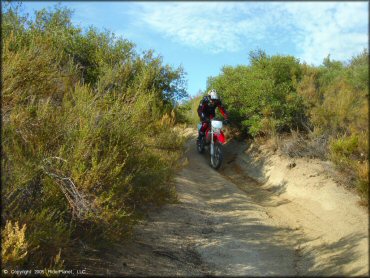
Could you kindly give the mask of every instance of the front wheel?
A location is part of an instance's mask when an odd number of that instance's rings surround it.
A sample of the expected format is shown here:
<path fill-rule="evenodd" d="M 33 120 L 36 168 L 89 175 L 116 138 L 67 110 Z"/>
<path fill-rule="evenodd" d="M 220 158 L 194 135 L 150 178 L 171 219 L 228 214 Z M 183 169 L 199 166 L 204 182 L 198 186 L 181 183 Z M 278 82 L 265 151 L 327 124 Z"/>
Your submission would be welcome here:
<path fill-rule="evenodd" d="M 221 166 L 223 158 L 222 147 L 222 145 L 218 142 L 214 144 L 214 148 L 213 155 L 211 153 L 210 160 L 210 164 L 212 168 L 217 169 Z"/>

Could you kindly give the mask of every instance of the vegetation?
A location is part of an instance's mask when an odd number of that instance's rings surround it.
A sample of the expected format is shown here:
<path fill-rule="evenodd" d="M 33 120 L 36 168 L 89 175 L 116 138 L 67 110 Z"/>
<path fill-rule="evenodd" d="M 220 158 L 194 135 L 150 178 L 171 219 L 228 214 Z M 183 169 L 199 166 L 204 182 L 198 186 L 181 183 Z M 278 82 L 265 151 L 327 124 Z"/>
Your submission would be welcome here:
<path fill-rule="evenodd" d="M 171 200 L 175 197 L 173 188 L 168 183 L 176 168 L 176 162 L 182 152 L 183 140 L 171 128 L 175 123 L 173 110 L 175 102 L 185 96 L 183 69 L 164 65 L 160 56 L 155 56 L 152 50 L 137 54 L 133 43 L 107 32 L 100 32 L 93 28 L 83 31 L 71 23 L 71 11 L 61 7 L 38 11 L 34 20 L 20 15 L 17 7 L 8 6 L 3 13 L 2 32 L 3 98 L 2 113 L 3 117 L 2 190 L 3 203 L 2 226 L 3 245 L 2 254 L 4 267 L 12 266 L 23 267 L 30 266 L 42 268 L 61 265 L 67 257 L 74 240 L 106 239 L 111 241 L 129 235 L 133 224 L 153 205 L 160 205 Z"/>
<path fill-rule="evenodd" d="M 194 127 L 195 126 L 199 123 L 199 117 L 197 111 L 200 102 L 203 96 L 203 92 L 199 91 L 197 95 L 189 98 L 185 101 L 176 107 L 175 112 L 176 110 L 177 121 L 182 122 L 180 123 L 185 123 Z"/>
<path fill-rule="evenodd" d="M 212 87 L 218 91 L 230 115 L 231 121 L 244 135 L 248 134 L 253 137 L 261 136 L 274 138 L 287 137 L 290 133 L 290 140 L 281 146 L 282 150 L 291 155 L 309 156 L 332 160 L 349 178 L 352 187 L 355 183 L 365 202 L 367 202 L 369 184 L 368 175 L 368 95 L 369 83 L 368 66 L 369 62 L 367 50 L 354 57 L 347 63 L 331 60 L 329 55 L 320 66 L 312 66 L 302 63 L 294 57 L 281 55 L 269 56 L 263 51 L 259 50 L 249 53 L 250 65 L 224 66 L 219 75 L 208 79 L 207 91 Z M 183 107 L 196 107 L 197 100 L 192 99 Z"/>
<path fill-rule="evenodd" d="M 239 123 L 239 127 L 243 130 L 247 130 L 252 136 L 269 134 L 286 131 L 292 128 L 298 128 L 302 126 L 301 122 L 304 115 L 302 100 L 294 86 L 302 78 L 302 73 L 299 62 L 296 58 L 289 56 L 277 56 L 269 57 L 262 51 L 250 53 L 250 66 L 241 65 L 236 67 L 225 66 L 219 76 L 208 79 L 208 87 L 212 87 L 219 91 L 228 107 L 231 118 L 234 122 Z"/>
<path fill-rule="evenodd" d="M 196 111 L 202 93 L 179 106 L 178 101 L 186 97 L 184 74 L 183 69 L 164 65 L 162 59 L 151 50 L 138 54 L 133 43 L 108 32 L 100 32 L 92 27 L 84 31 L 72 24 L 70 10 L 58 7 L 51 10 L 39 10 L 34 19 L 20 15 L 17 7 L 7 6 L 2 19 L 2 115 L 3 119 L 2 140 L 2 199 L 3 203 L 2 224 L 2 256 L 4 267 L 55 267 L 67 264 L 71 247 L 76 240 L 117 240 L 130 234 L 133 225 L 151 206 L 164 204 L 176 197 L 169 182 L 177 166 L 176 162 L 182 153 L 184 139 L 172 129 L 176 122 L 196 123 L 198 119 Z M 320 66 L 309 66 L 290 56 L 269 56 L 263 51 L 251 52 L 249 65 L 224 66 L 219 76 L 209 78 L 207 89 L 214 88 L 219 92 L 229 112 L 232 123 L 240 130 L 253 136 L 274 137 L 291 133 L 300 146 L 300 152 L 289 151 L 291 155 L 308 155 L 331 159 L 342 171 L 346 172 L 366 200 L 369 188 L 368 166 L 368 53 L 366 50 L 346 63 L 331 60 L 329 55 Z"/>

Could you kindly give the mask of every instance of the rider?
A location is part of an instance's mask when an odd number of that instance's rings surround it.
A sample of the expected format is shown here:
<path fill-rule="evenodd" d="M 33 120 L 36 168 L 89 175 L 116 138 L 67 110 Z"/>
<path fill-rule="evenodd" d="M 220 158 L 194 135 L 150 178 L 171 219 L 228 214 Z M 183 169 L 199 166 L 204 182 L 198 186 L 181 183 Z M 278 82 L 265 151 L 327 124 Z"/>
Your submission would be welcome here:
<path fill-rule="evenodd" d="M 199 133 L 198 140 L 203 136 L 205 135 L 205 131 L 207 130 L 210 120 L 214 118 L 215 116 L 215 108 L 218 107 L 221 113 L 225 119 L 227 121 L 228 117 L 227 113 L 220 100 L 216 91 L 217 90 L 211 89 L 208 93 L 200 102 L 199 106 L 197 111 L 199 116 L 202 123 L 202 127 L 200 128 Z"/>

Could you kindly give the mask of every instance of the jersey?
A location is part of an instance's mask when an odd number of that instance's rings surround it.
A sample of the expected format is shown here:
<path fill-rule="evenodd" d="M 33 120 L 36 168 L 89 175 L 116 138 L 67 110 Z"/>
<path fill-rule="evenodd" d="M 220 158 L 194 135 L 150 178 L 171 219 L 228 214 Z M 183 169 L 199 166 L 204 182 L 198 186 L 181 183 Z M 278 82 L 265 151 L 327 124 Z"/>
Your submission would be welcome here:
<path fill-rule="evenodd" d="M 197 112 L 199 117 L 202 118 L 202 113 L 203 113 L 205 118 L 207 118 L 211 119 L 215 117 L 215 110 L 217 106 L 219 110 L 224 117 L 225 118 L 227 118 L 227 114 L 225 109 L 222 104 L 220 100 L 214 100 L 212 104 L 212 102 L 209 96 L 205 96 L 200 102 Z"/>

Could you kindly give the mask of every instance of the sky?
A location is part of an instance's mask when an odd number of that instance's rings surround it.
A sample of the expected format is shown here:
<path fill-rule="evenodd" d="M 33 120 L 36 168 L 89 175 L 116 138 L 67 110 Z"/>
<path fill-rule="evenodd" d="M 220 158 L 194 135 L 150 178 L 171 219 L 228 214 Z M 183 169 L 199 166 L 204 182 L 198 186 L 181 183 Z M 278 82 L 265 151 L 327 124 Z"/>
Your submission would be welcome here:
<path fill-rule="evenodd" d="M 329 2 L 247 2 L 217 1 L 213 2 L 201 1 L 178 2 L 106 1 L 77 2 L 69 1 L 61 2 L 43 1 L 22 2 L 22 11 L 32 16 L 35 10 L 51 7 L 58 3 L 73 10 L 72 22 L 82 28 L 93 26 L 102 31 L 106 29 L 134 43 L 138 52 L 152 49 L 163 58 L 163 62 L 174 67 L 181 66 L 185 69 L 189 95 L 193 96 L 206 89 L 207 77 L 220 75 L 222 66 L 249 65 L 249 52 L 261 49 L 269 55 L 291 55 L 308 64 L 319 66 L 330 53 L 330 58 L 346 62 L 368 48 L 368 31 L 369 5 L 367 1 Z"/>

